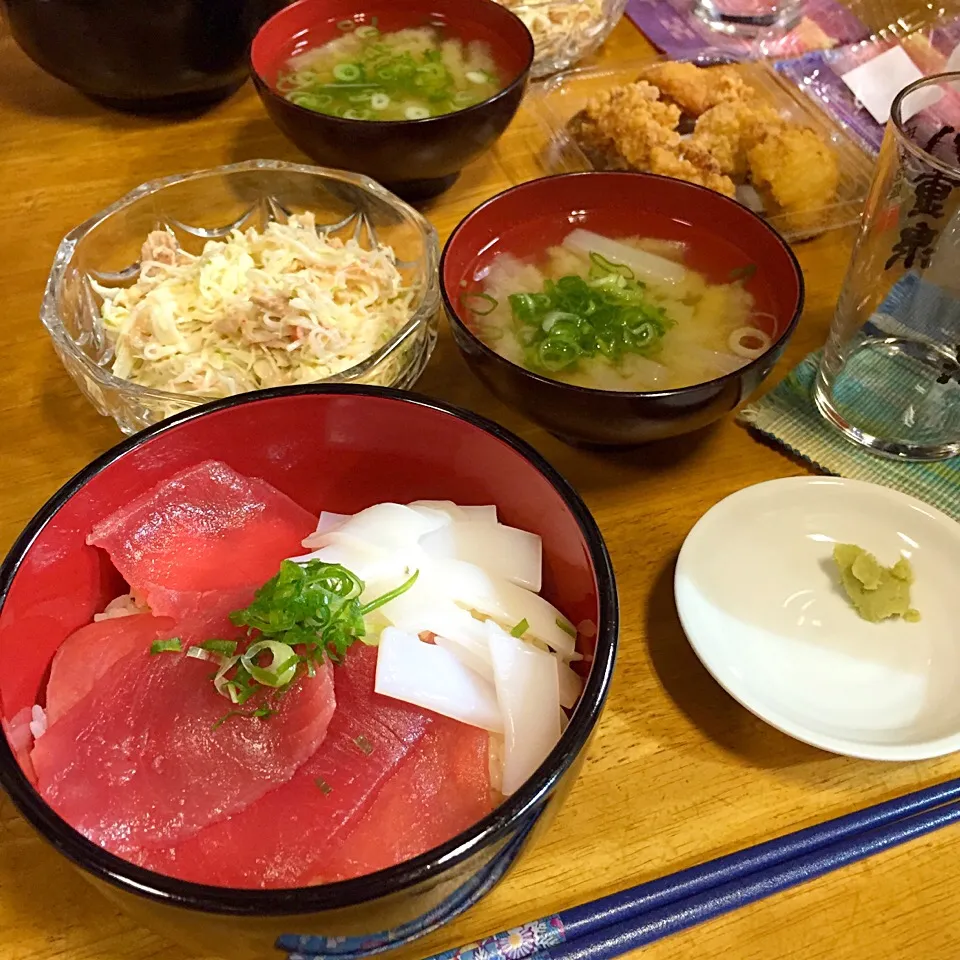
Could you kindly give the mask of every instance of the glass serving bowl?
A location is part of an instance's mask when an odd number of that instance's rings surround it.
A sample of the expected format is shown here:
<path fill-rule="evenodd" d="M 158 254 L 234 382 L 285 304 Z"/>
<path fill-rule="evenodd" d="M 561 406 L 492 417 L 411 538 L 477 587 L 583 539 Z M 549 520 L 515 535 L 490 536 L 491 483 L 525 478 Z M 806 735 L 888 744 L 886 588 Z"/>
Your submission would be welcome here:
<path fill-rule="evenodd" d="M 520 18 L 530 31 L 535 43 L 535 56 L 530 75 L 533 79 L 542 78 L 575 65 L 596 51 L 612 31 L 623 15 L 628 0 L 525 0 L 498 0 Z"/>
<path fill-rule="evenodd" d="M 101 299 L 91 281 L 104 286 L 129 286 L 138 279 L 140 247 L 151 230 L 170 229 L 187 252 L 199 253 L 207 241 L 225 238 L 233 228 L 262 228 L 271 220 L 283 220 L 292 213 L 314 212 L 319 227 L 328 235 L 356 239 L 364 248 L 383 242 L 395 250 L 398 268 L 414 292 L 411 320 L 387 343 L 361 363 L 316 382 L 369 384 L 407 389 L 419 378 L 435 346 L 439 309 L 437 233 L 424 217 L 371 179 L 346 172 L 268 160 L 256 160 L 146 182 L 69 233 L 58 247 L 41 305 L 41 318 L 67 371 L 102 415 L 113 417 L 122 431 L 128 435 L 172 415 L 215 398 L 181 394 L 141 386 L 112 374 L 113 349 L 100 318 Z"/>

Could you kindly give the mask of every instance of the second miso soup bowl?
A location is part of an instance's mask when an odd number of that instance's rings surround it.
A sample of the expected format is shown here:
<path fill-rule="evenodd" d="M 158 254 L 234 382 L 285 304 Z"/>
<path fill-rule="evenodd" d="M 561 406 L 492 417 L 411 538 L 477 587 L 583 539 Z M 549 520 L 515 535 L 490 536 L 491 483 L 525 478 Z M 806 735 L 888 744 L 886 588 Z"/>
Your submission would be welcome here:
<path fill-rule="evenodd" d="M 438 848 L 386 870 L 330 885 L 281 890 L 244 890 L 204 886 L 166 877 L 134 866 L 85 839 L 45 804 L 16 760 L 5 735 L 0 734 L 0 784 L 29 823 L 101 891 L 141 921 L 202 955 L 258 960 L 288 953 L 358 958 L 403 944 L 450 920 L 485 895 L 522 855 L 529 841 L 548 824 L 575 779 L 600 714 L 611 679 L 618 637 L 618 606 L 614 576 L 602 536 L 583 502 L 569 484 L 529 446 L 494 423 L 440 402 L 386 388 L 337 385 L 289 387 L 225 399 L 175 416 L 113 447 L 66 484 L 33 518 L 0 567 L 0 713 L 5 722 L 38 700 L 56 647 L 122 588 L 104 554 L 84 543 L 92 523 L 181 469 L 209 458 L 221 459 L 240 472 L 265 479 L 311 511 L 353 512 L 376 502 L 447 498 L 463 503 L 496 503 L 503 521 L 536 532 L 543 538 L 544 594 L 582 627 L 581 647 L 592 656 L 582 696 L 558 745 L 523 787 L 478 824 Z"/>
<path fill-rule="evenodd" d="M 291 141 L 318 164 L 366 174 L 406 200 L 420 200 L 439 195 L 456 181 L 462 168 L 488 150 L 509 125 L 521 103 L 534 57 L 534 41 L 520 18 L 494 0 L 459 0 L 443 3 L 419 0 L 297 0 L 266 21 L 252 44 L 250 56 L 253 82 L 272 120 Z M 342 36 L 344 26 L 374 25 L 385 32 L 411 27 L 440 25 L 448 35 L 466 41 L 480 40 L 487 43 L 500 68 L 503 87 L 487 100 L 461 110 L 424 119 L 387 121 L 352 119 L 319 113 L 290 102 L 276 87 L 290 57 Z"/>
<path fill-rule="evenodd" d="M 496 396 L 565 441 L 588 446 L 633 446 L 695 431 L 715 421 L 746 401 L 766 378 L 781 355 L 800 318 L 804 300 L 804 277 L 790 246 L 763 219 L 732 199 L 691 183 L 646 173 L 589 172 L 557 175 L 523 183 L 488 200 L 467 216 L 453 231 L 442 254 L 440 264 L 441 291 L 453 337 L 471 369 Z M 535 257 L 578 227 L 611 237 L 657 235 L 650 222 L 671 222 L 673 238 L 682 238 L 686 228 L 694 228 L 701 239 L 714 236 L 738 252 L 738 262 L 756 267 L 747 287 L 763 282 L 775 321 L 775 334 L 765 352 L 731 373 L 693 386 L 645 392 L 628 392 L 580 387 L 542 376 L 502 357 L 475 335 L 473 318 L 461 303 L 461 293 L 473 286 L 498 253 L 508 253 L 521 258 Z"/>

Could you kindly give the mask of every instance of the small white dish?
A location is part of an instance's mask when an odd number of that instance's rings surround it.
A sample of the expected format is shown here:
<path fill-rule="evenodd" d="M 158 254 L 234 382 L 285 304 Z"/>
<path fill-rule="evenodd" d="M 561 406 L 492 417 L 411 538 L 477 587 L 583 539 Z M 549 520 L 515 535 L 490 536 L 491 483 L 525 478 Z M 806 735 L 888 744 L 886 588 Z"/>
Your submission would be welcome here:
<path fill-rule="evenodd" d="M 748 710 L 789 736 L 832 752 L 861 758 L 906 761 L 945 755 L 960 749 L 960 620 L 954 602 L 960 599 L 960 525 L 929 505 L 888 488 L 853 480 L 811 477 L 768 481 L 733 494 L 709 510 L 690 531 L 678 558 L 674 591 L 681 622 L 695 653 L 718 682 Z M 860 618 L 840 588 L 831 552 L 836 542 L 857 544 L 873 553 L 887 567 L 902 554 L 909 559 L 916 574 L 910 601 L 923 617 L 917 624 L 893 619 L 875 625 Z"/>

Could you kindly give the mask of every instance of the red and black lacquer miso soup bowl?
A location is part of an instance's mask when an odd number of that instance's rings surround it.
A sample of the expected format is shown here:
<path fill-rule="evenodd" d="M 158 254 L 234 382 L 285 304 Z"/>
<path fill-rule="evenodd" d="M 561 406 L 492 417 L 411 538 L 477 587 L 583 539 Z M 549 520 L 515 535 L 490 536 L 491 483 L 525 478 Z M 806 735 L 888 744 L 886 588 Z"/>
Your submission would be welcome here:
<path fill-rule="evenodd" d="M 455 182 L 463 167 L 489 149 L 509 125 L 522 100 L 534 54 L 533 38 L 521 20 L 494 0 L 323 0 L 297 0 L 264 23 L 251 46 L 251 72 L 255 86 L 269 114 L 283 133 L 310 158 L 324 165 L 366 174 L 407 200 L 425 199 L 440 194 Z M 289 99 L 290 59 L 342 37 L 346 31 L 375 30 L 382 34 L 422 27 L 432 27 L 440 37 L 468 43 L 478 41 L 485 44 L 496 66 L 497 83 L 485 100 L 450 112 L 414 119 L 376 119 L 365 102 L 364 82 L 376 77 L 343 78 L 357 87 L 357 106 L 338 116 L 301 106 Z M 386 71 L 399 69 L 391 64 Z"/>
<path fill-rule="evenodd" d="M 441 290 L 453 337 L 474 373 L 499 398 L 562 439 L 576 444 L 614 446 L 636 445 L 698 430 L 733 410 L 757 389 L 783 352 L 803 309 L 804 287 L 801 269 L 787 243 L 762 219 L 732 199 L 691 183 L 649 174 L 592 172 L 545 177 L 509 189 L 479 206 L 456 227 L 446 245 L 440 261 Z"/>
<path fill-rule="evenodd" d="M 573 488 L 529 446 L 494 423 L 440 402 L 386 388 L 339 386 L 282 388 L 217 401 L 150 427 L 104 454 L 66 484 L 36 515 L 9 553 L 0 572 L 0 700 L 5 736 L 0 736 L 0 784 L 31 825 L 107 895 L 145 923 L 204 955 L 256 960 L 284 951 L 298 955 L 360 957 L 404 943 L 453 918 L 486 894 L 521 857 L 530 839 L 547 825 L 577 775 L 611 682 L 618 635 L 618 601 L 610 560 L 596 523 Z M 53 659 L 64 640 L 128 588 L 105 551 L 87 544 L 88 533 L 100 520 L 184 470 L 211 461 L 277 489 L 288 514 L 353 513 L 375 503 L 441 499 L 463 505 L 496 504 L 500 521 L 542 537 L 542 596 L 558 606 L 577 628 L 583 691 L 555 748 L 513 794 L 459 834 L 414 858 L 353 879 L 284 889 L 239 888 L 189 882 L 135 864 L 90 841 L 58 814 L 30 762 L 43 740 L 25 741 L 23 721 L 42 714 Z M 318 777 L 315 810 L 288 808 L 283 818 L 320 818 L 329 785 Z M 31 734 L 50 738 L 70 717 L 68 712 Z M 262 843 L 272 832 L 263 824 L 238 842 Z M 226 720 L 230 723 L 273 723 L 277 717 Z M 151 648 L 147 669 L 169 653 Z M 153 537 L 150 517 L 168 514 L 149 513 L 142 528 Z M 371 752 L 358 737 L 359 758 Z M 197 563 L 185 549 L 183 565 Z M 136 761 L 136 735 L 129 744 Z"/>

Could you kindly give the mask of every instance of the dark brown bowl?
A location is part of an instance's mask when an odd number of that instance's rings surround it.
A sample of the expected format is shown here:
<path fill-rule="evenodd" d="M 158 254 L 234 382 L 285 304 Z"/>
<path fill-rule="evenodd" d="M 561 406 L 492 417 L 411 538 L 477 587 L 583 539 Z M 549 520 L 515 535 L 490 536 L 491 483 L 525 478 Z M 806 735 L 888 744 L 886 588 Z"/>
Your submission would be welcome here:
<path fill-rule="evenodd" d="M 524 24 L 511 12 L 492 0 L 298 0 L 272 17 L 259 31 L 251 48 L 251 72 L 254 84 L 271 118 L 289 139 L 320 165 L 367 174 L 406 200 L 424 199 L 441 193 L 454 183 L 463 167 L 491 147 L 509 124 L 521 103 L 534 54 L 533 40 Z M 450 34 L 466 41 L 481 40 L 487 42 L 508 83 L 499 92 L 481 103 L 453 113 L 420 120 L 384 121 L 355 120 L 326 115 L 295 105 L 276 90 L 277 79 L 290 57 L 306 48 L 321 45 L 341 34 L 338 25 L 346 20 L 365 25 L 374 21 L 383 32 L 441 22 L 449 27 Z"/>
<path fill-rule="evenodd" d="M 134 111 L 160 111 L 195 107 L 214 102 L 236 90 L 247 78 L 249 46 L 260 25 L 283 5 L 284 0 L 165 0 L 159 5 L 121 0 L 0 0 L 0 6 L 5 7 L 13 37 L 24 52 L 44 70 L 85 94 L 117 108 Z"/>
<path fill-rule="evenodd" d="M 470 213 L 452 232 L 440 260 L 441 290 L 453 337 L 472 370 L 495 395 L 563 440 L 586 445 L 631 446 L 690 432 L 713 422 L 744 402 L 767 376 L 782 353 L 803 311 L 804 287 L 801 269 L 789 246 L 769 225 L 742 205 L 722 195 L 687 182 L 648 174 L 590 172 L 554 176 L 528 182 L 495 196 Z M 650 219 L 671 223 L 677 240 L 690 228 L 721 238 L 734 254 L 726 268 L 755 265 L 756 273 L 746 284 L 775 317 L 775 333 L 768 351 L 736 371 L 702 384 L 653 392 L 626 392 L 584 388 L 543 377 L 500 356 L 473 333 L 473 316 L 460 305 L 463 292 L 477 286 L 477 273 L 502 251 L 526 258 L 559 241 L 573 224 L 612 236 L 642 235 Z"/>
<path fill-rule="evenodd" d="M 582 696 L 559 743 L 532 777 L 489 816 L 438 848 L 377 873 L 321 886 L 260 890 L 205 886 L 147 871 L 98 847 L 72 828 L 41 797 L 0 731 L 0 786 L 39 833 L 128 912 L 199 954 L 253 960 L 275 956 L 275 946 L 300 956 L 356 958 L 410 941 L 456 916 L 486 894 L 521 856 L 531 838 L 548 824 L 575 779 L 611 682 L 618 633 L 616 584 L 602 536 L 580 496 L 533 449 L 495 424 L 437 401 L 390 389 L 339 385 L 282 388 L 220 400 L 148 428 L 102 455 L 63 487 L 32 520 L 0 568 L 0 719 L 6 724 L 40 697 L 53 654 L 66 637 L 123 588 L 104 554 L 85 542 L 92 523 L 183 468 L 213 457 L 276 486 L 307 509 L 353 512 L 376 502 L 426 498 L 497 504 L 502 519 L 542 535 L 545 597 L 560 605 L 573 621 L 597 624 L 594 638 L 579 638 L 584 653 L 593 655 Z M 388 470 L 357 469 L 373 462 L 391 464 Z"/>

